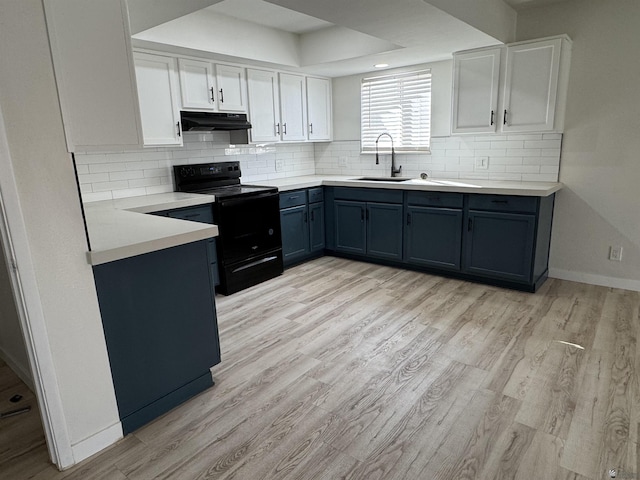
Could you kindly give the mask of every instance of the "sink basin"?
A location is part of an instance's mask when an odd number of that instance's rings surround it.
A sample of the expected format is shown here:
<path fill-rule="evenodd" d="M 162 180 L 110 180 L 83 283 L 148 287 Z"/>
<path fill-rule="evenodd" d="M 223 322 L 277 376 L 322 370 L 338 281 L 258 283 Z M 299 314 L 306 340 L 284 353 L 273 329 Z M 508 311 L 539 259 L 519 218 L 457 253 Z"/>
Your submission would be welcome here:
<path fill-rule="evenodd" d="M 405 182 L 411 180 L 410 178 L 396 177 L 362 177 L 358 178 L 355 178 L 351 180 L 367 181 L 390 182 Z"/>

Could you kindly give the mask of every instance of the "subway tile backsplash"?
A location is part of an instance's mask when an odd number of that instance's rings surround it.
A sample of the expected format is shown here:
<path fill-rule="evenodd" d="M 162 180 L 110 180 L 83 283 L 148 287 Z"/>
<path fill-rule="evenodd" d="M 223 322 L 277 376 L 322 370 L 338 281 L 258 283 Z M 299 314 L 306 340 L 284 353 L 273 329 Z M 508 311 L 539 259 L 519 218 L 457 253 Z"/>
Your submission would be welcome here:
<path fill-rule="evenodd" d="M 310 175 L 315 174 L 314 147 L 312 143 L 290 144 L 281 144 L 266 146 L 243 145 L 233 146 L 229 145 L 229 132 L 214 132 L 200 133 L 184 132 L 184 147 L 152 148 L 143 150 L 94 154 L 79 154 L 75 155 L 82 196 L 84 202 L 169 192 L 173 191 L 173 165 L 239 160 L 241 164 L 243 183 L 257 183 L 261 181 L 292 176 Z"/>
<path fill-rule="evenodd" d="M 183 147 L 157 148 L 134 151 L 75 155 L 83 201 L 93 201 L 168 192 L 173 191 L 172 165 L 176 165 L 233 160 L 239 160 L 242 168 L 242 183 L 254 183 L 279 178 L 318 174 L 387 176 L 390 170 L 390 154 L 380 153 L 380 165 L 375 165 L 375 154 L 360 154 L 360 141 L 337 141 L 329 143 L 309 143 L 264 145 L 229 145 L 229 134 L 225 132 L 192 133 L 185 132 Z M 510 135 L 486 135 L 443 137 L 433 137 L 431 154 L 396 154 L 396 164 L 402 166 L 402 176 L 417 177 L 423 172 L 435 178 L 480 179 L 526 181 L 558 181 L 562 135 L 558 134 L 516 134 Z M 474 164 L 477 157 L 488 157 L 488 169 L 478 169 Z"/>
<path fill-rule="evenodd" d="M 504 180 L 523 181 L 558 181 L 562 134 L 515 134 L 513 135 L 483 135 L 440 137 L 432 137 L 431 154 L 396 154 L 396 166 L 402 165 L 402 176 L 416 177 L 422 173 L 427 173 L 430 177 L 442 178 Z M 380 165 L 375 165 L 375 154 L 360 154 L 360 141 L 338 141 L 325 144 L 316 144 L 315 149 L 316 174 L 384 176 L 390 173 L 390 154 L 387 146 L 386 154 L 380 154 Z M 488 157 L 488 169 L 481 169 L 474 166 L 476 157 Z"/>

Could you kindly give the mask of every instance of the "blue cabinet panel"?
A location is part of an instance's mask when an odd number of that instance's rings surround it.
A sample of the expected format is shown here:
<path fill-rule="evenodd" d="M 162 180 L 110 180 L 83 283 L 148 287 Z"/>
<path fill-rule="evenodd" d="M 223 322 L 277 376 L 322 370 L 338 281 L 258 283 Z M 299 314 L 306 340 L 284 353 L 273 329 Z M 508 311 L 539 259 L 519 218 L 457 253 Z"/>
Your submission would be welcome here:
<path fill-rule="evenodd" d="M 382 258 L 398 260 L 402 260 L 402 227 L 403 221 L 402 208 L 402 204 L 366 203 L 366 222 L 367 226 L 366 247 L 366 255 Z"/>
<path fill-rule="evenodd" d="M 303 205 L 282 209 L 280 213 L 281 219 L 282 243 L 283 259 L 285 266 L 309 254 L 310 253 L 309 240 L 309 236 L 308 213 L 306 204 Z"/>
<path fill-rule="evenodd" d="M 478 211 L 470 210 L 468 214 L 468 227 L 465 252 L 465 271 L 484 276 L 528 283 L 532 281 L 532 263 L 534 248 L 536 215 Z"/>
<path fill-rule="evenodd" d="M 482 210 L 507 212 L 536 213 L 538 206 L 538 197 L 532 197 L 505 195 L 476 194 L 474 195 L 469 195 L 469 210 Z"/>
<path fill-rule="evenodd" d="M 148 421 L 164 413 L 186 399 L 213 384 L 209 368 L 220 362 L 220 353 L 214 296 L 207 258 L 206 239 L 93 267 L 99 303 L 119 413 L 125 433 L 135 430 Z"/>
<path fill-rule="evenodd" d="M 405 233 L 405 261 L 414 264 L 456 270 L 460 270 L 462 237 L 462 224 L 463 214 L 461 209 L 438 208 L 414 206 L 407 206 Z"/>
<path fill-rule="evenodd" d="M 359 254 L 366 254 L 366 226 L 365 221 L 366 207 L 366 203 L 362 202 L 339 200 L 335 200 L 334 205 L 335 229 L 335 247 L 337 251 Z"/>
<path fill-rule="evenodd" d="M 312 253 L 322 251 L 325 247 L 325 227 L 324 208 L 324 204 L 320 202 L 321 203 L 310 203 L 308 208 L 309 212 L 309 223 L 310 245 L 310 250 Z"/>

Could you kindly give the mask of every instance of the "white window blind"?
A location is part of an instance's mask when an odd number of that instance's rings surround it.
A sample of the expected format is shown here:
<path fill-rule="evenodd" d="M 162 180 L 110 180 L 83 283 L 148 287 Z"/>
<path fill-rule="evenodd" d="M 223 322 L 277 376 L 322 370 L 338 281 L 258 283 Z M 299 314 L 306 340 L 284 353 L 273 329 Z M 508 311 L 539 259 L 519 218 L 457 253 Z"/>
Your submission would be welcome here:
<path fill-rule="evenodd" d="M 361 147 L 363 152 L 375 152 L 375 142 L 379 135 L 386 132 L 392 136 L 396 152 L 406 152 L 429 151 L 430 145 L 431 101 L 431 70 L 422 70 L 413 72 L 391 75 L 363 78 L 361 89 Z M 380 145 L 391 146 L 386 136 L 380 140 Z"/>

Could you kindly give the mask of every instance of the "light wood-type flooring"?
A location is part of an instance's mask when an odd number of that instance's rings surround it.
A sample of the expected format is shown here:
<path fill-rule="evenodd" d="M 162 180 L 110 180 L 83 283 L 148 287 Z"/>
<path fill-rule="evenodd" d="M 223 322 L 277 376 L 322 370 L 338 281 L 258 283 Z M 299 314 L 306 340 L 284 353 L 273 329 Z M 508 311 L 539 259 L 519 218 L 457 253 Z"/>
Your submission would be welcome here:
<path fill-rule="evenodd" d="M 216 479 L 257 480 L 270 479 L 431 480 L 486 479 L 597 480 L 609 478 L 608 469 L 618 469 L 618 478 L 640 478 L 638 443 L 640 420 L 640 357 L 637 345 L 640 293 L 549 279 L 535 295 L 392 268 L 326 257 L 286 271 L 283 276 L 229 297 L 217 297 L 223 362 L 213 369 L 216 386 L 131 435 L 107 451 L 61 474 L 46 464 L 45 449 L 0 465 L 2 479 Z"/>

